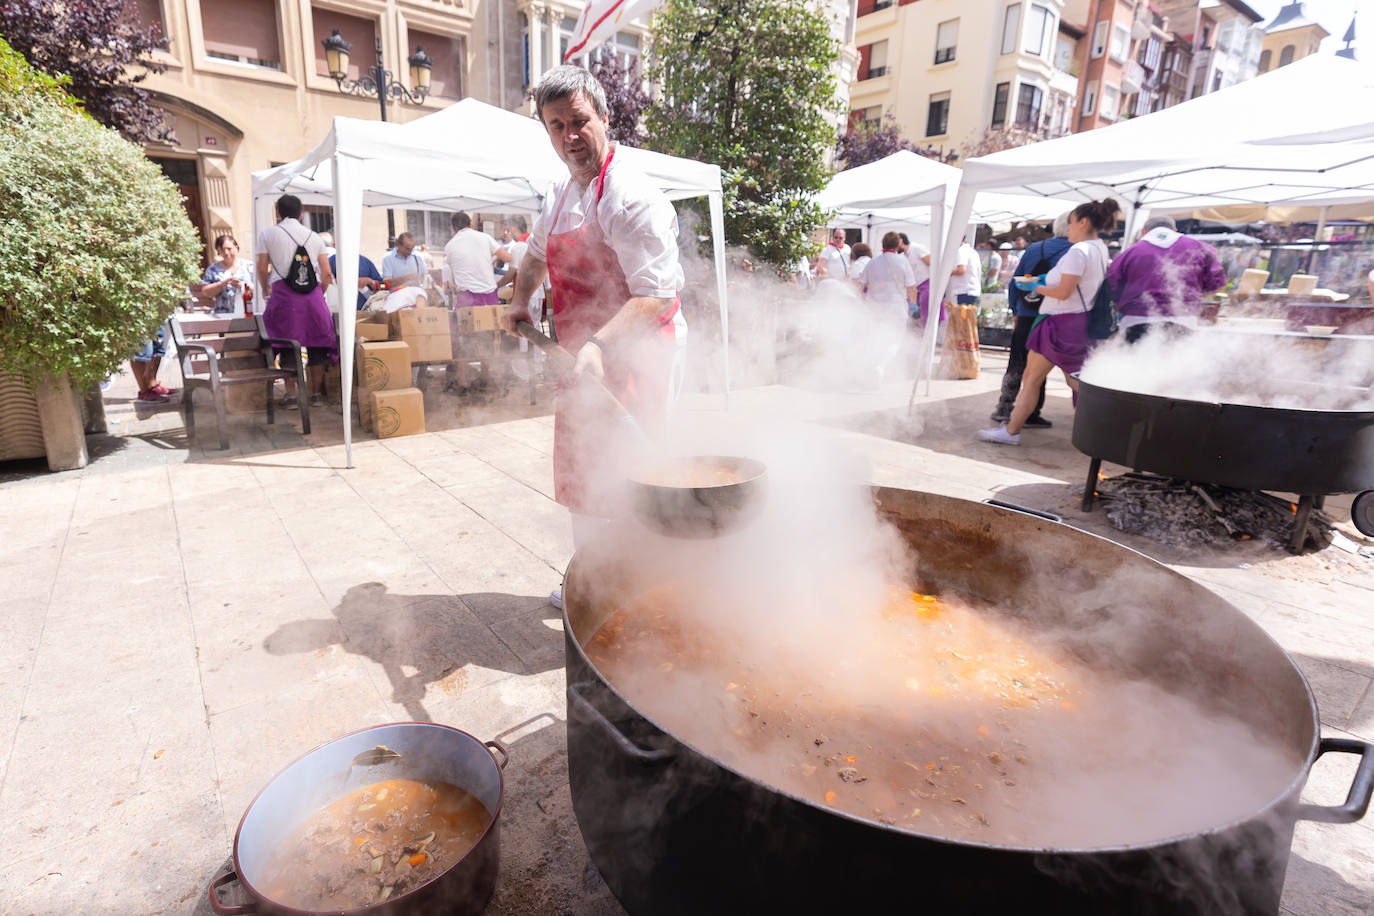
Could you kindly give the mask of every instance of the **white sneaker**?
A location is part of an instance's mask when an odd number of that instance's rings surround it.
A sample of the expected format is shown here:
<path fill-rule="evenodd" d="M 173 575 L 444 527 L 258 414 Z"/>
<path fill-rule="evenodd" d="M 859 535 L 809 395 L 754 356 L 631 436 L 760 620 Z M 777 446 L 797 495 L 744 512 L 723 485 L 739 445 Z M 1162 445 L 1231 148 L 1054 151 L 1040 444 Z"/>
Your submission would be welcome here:
<path fill-rule="evenodd" d="M 559 610 L 564 610 L 563 591 L 561 587 L 551 592 L 548 598 L 550 604 L 555 608 Z"/>
<path fill-rule="evenodd" d="M 977 435 L 979 439 L 999 444 L 1016 446 L 1020 444 L 1021 434 L 1012 434 L 1007 431 L 1006 425 L 993 428 L 978 430 Z"/>

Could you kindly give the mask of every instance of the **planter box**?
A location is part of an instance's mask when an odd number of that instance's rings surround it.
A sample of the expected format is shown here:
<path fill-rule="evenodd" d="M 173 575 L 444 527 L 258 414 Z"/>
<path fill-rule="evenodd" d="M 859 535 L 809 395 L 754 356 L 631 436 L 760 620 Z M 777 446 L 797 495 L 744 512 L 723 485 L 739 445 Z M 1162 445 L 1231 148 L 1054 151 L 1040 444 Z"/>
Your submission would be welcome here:
<path fill-rule="evenodd" d="M 992 347 L 1009 349 L 1011 345 L 1013 330 L 1009 328 L 998 328 L 979 326 L 978 331 L 978 336 L 980 347 Z"/>

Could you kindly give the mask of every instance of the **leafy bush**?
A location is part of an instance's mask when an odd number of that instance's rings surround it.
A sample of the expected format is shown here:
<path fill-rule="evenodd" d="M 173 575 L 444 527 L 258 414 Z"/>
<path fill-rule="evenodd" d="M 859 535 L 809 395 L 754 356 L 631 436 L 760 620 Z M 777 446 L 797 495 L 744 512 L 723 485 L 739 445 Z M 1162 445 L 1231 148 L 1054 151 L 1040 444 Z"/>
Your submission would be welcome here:
<path fill-rule="evenodd" d="M 139 149 L 79 111 L 57 81 L 35 72 L 6 44 L 0 40 L 0 368 L 33 382 L 45 374 L 66 374 L 78 385 L 111 375 L 172 311 L 188 283 L 194 281 L 201 243 L 184 210 L 178 190 Z"/>

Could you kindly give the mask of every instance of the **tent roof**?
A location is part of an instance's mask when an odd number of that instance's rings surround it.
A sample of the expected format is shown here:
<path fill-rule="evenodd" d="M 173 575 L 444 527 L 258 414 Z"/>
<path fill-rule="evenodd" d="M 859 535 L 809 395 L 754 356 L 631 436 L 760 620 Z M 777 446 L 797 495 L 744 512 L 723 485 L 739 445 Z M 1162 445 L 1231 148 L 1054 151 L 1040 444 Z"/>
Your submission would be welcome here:
<path fill-rule="evenodd" d="M 308 203 L 328 203 L 332 198 L 330 160 L 337 153 L 360 161 L 366 207 L 403 207 L 408 204 L 436 210 L 480 209 L 493 212 L 531 212 L 539 210 L 544 192 L 568 172 L 549 145 L 545 131 L 537 120 L 469 98 L 412 122 L 402 124 L 337 117 L 328 136 L 315 149 L 295 162 L 254 174 L 253 197 L 295 193 Z M 640 168 L 673 200 L 721 191 L 719 166 L 621 146 L 616 153 Z"/>
<path fill-rule="evenodd" d="M 837 173 L 815 199 L 820 206 L 838 211 L 838 219 L 847 225 L 912 224 L 929 224 L 928 206 L 943 202 L 951 205 L 962 176 L 961 170 L 906 150 L 901 150 L 880 160 Z M 972 220 L 985 223 L 1030 220 L 1048 220 L 1074 205 L 1070 202 L 1023 194 L 985 193 L 976 199 Z"/>
<path fill-rule="evenodd" d="M 1374 78 L 1362 64 L 1328 55 L 1315 55 L 1239 84 L 1165 110 L 1098 129 L 965 161 L 963 172 L 964 189 L 1016 191 L 1080 200 L 1113 196 L 1144 209 L 1177 212 L 1242 205 L 1330 205 L 1374 199 Z"/>

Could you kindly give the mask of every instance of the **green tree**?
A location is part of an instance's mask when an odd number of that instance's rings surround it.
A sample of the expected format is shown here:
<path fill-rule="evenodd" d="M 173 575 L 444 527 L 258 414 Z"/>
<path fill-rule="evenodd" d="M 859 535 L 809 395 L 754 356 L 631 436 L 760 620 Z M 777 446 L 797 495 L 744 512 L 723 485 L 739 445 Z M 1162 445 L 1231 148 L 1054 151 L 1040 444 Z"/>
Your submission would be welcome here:
<path fill-rule="evenodd" d="M 46 374 L 67 375 L 78 386 L 113 374 L 170 313 L 195 275 L 201 243 L 184 212 L 178 191 L 139 149 L 76 108 L 59 81 L 35 72 L 9 45 L 0 40 L 0 369 L 34 382 Z"/>
<path fill-rule="evenodd" d="M 810 250 L 809 234 L 829 216 L 811 200 L 832 174 L 824 155 L 834 147 L 840 106 L 834 70 L 839 51 L 829 19 L 804 0 L 725 0 L 719 3 L 669 0 L 652 19 L 653 40 L 648 55 L 649 76 L 660 92 L 645 121 L 651 149 L 717 164 L 722 168 L 727 240 L 782 271 Z"/>

